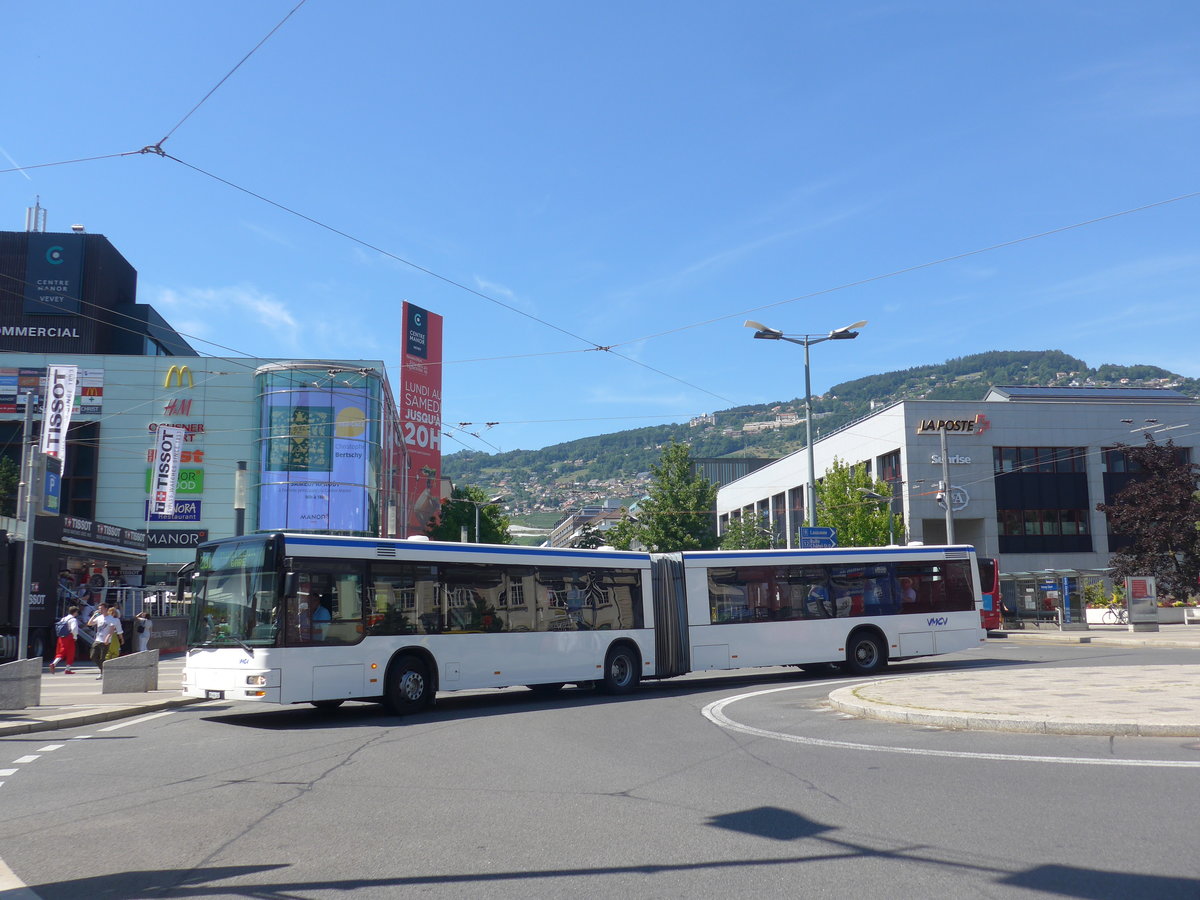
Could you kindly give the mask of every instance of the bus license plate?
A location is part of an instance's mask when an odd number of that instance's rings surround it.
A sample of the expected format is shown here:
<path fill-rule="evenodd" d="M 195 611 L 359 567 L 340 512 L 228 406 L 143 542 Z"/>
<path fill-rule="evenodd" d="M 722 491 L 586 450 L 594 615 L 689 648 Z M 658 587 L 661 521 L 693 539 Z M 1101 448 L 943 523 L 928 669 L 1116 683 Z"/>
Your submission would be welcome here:
<path fill-rule="evenodd" d="M 213 700 L 221 700 L 225 699 L 225 692 L 221 690 L 206 690 L 205 695 L 206 699 Z"/>

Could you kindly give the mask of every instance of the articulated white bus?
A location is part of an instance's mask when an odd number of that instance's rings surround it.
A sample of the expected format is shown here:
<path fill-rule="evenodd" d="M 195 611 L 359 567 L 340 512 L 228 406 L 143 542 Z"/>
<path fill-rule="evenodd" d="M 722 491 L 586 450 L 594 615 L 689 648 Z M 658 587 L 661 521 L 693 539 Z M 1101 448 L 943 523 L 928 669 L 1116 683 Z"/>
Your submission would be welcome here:
<path fill-rule="evenodd" d="M 814 550 L 702 551 L 670 554 L 541 548 L 277 533 L 224 539 L 200 545 L 191 578 L 192 612 L 183 691 L 192 697 L 334 707 L 347 700 L 379 701 L 400 715 L 429 706 L 436 692 L 521 685 L 549 694 L 567 684 L 594 684 L 611 693 L 631 692 L 643 678 L 666 678 L 694 671 L 783 665 L 824 666 L 835 663 L 857 676 L 878 672 L 891 660 L 976 648 L 983 639 L 980 590 L 974 549 L 966 545 Z"/>

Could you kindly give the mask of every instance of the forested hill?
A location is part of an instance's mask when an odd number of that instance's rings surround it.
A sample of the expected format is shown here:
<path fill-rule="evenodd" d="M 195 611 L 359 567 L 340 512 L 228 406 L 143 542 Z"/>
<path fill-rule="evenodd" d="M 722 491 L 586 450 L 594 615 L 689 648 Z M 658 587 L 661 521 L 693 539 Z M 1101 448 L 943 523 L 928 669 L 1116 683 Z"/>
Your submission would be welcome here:
<path fill-rule="evenodd" d="M 476 484 L 511 495 L 519 505 L 557 508 L 552 498 L 558 485 L 575 494 L 590 482 L 611 482 L 609 491 L 594 483 L 594 495 L 633 496 L 638 491 L 628 483 L 658 460 L 661 446 L 673 439 L 690 444 L 694 458 L 734 456 L 779 457 L 800 448 L 804 442 L 803 397 L 717 411 L 704 422 L 652 426 L 583 438 L 535 450 L 518 450 L 494 454 L 466 450 L 444 457 L 444 472 L 458 484 Z M 941 364 L 920 366 L 861 378 L 834 386 L 827 394 L 814 398 L 814 424 L 818 434 L 829 432 L 878 408 L 902 399 L 947 399 L 980 400 L 992 385 L 1169 387 L 1200 398 L 1200 382 L 1151 365 L 1089 367 L 1085 362 L 1059 351 L 993 351 L 951 359 Z M 755 432 L 743 428 L 754 423 L 762 423 Z"/>

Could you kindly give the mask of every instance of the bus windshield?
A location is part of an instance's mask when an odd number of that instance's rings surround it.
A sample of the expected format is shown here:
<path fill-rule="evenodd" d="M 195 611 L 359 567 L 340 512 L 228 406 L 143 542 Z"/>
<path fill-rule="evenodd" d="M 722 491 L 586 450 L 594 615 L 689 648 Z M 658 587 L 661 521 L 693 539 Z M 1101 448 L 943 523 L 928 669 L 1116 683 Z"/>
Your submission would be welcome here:
<path fill-rule="evenodd" d="M 188 643 L 190 647 L 235 646 L 274 646 L 277 629 L 276 598 L 277 577 L 271 558 L 269 539 L 249 539 L 244 541 L 232 541 L 201 548 L 198 556 L 196 572 L 192 580 L 193 600 Z"/>

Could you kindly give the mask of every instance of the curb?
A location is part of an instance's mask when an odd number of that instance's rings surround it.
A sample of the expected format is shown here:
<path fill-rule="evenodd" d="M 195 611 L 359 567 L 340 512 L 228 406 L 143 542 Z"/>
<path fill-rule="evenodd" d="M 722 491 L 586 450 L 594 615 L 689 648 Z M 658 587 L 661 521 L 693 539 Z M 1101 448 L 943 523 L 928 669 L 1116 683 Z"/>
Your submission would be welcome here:
<path fill-rule="evenodd" d="M 90 708 L 84 712 L 73 712 L 65 709 L 61 715 L 55 715 L 44 718 L 30 718 L 0 725 L 0 737 L 77 727 L 134 716 L 147 712 L 176 708 L 206 701 L 200 698 L 178 697 L 146 704 L 123 706 L 112 706 L 104 708 Z"/>
<path fill-rule="evenodd" d="M 915 725 L 931 725 L 954 729 L 1068 735 L 1165 737 L 1200 737 L 1200 725 L 1193 724 L 1175 725 L 1118 721 L 1067 721 L 1023 718 L 1017 715 L 978 713 L 955 713 L 884 704 L 863 699 L 856 694 L 857 690 L 881 683 L 872 683 L 839 689 L 829 694 L 828 701 L 832 708 L 852 716 Z"/>
<path fill-rule="evenodd" d="M 1015 642 L 1036 643 L 1089 644 L 1109 646 L 1150 647 L 1168 649 L 1200 649 L 1200 642 L 1178 640 L 1170 638 L 1141 638 L 1132 636 L 1095 634 L 1057 633 L 987 632 L 987 640 L 1007 640 Z"/>

